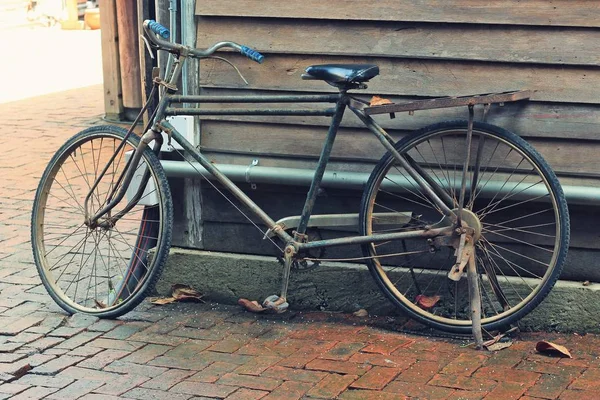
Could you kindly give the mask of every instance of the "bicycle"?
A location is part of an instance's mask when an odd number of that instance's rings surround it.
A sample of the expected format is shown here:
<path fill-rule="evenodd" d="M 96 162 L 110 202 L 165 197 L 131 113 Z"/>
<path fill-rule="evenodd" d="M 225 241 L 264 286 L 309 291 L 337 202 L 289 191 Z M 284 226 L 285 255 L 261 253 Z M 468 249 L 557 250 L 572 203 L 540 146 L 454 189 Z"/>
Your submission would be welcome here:
<path fill-rule="evenodd" d="M 144 21 L 144 32 L 154 49 L 171 52 L 174 62 L 163 78 L 154 78 L 152 92 L 162 91 L 160 102 L 150 117 L 141 138 L 131 132 L 149 105 L 145 105 L 130 130 L 112 126 L 91 127 L 74 136 L 57 151 L 43 174 L 36 194 L 32 215 L 32 243 L 35 262 L 46 289 L 59 306 L 69 313 L 81 312 L 109 318 L 119 317 L 139 304 L 160 276 L 171 245 L 173 207 L 169 185 L 159 159 L 164 140 L 161 131 L 183 148 L 175 152 L 221 193 L 227 192 L 248 209 L 239 211 L 257 218 L 268 230 L 258 229 L 281 250 L 284 262 L 281 295 L 268 297 L 264 305 L 279 311 L 286 310 L 290 270 L 320 263 L 319 250 L 331 246 L 360 245 L 364 256 L 350 261 L 364 261 L 383 293 L 409 316 L 436 329 L 466 334 L 479 322 L 469 303 L 480 301 L 481 323 L 486 330 L 500 329 L 514 323 L 535 308 L 551 290 L 563 267 L 569 243 L 569 217 L 565 197 L 556 175 L 535 149 L 519 136 L 494 125 L 474 121 L 474 105 L 527 99 L 528 91 L 416 101 L 406 104 L 374 105 L 349 92 L 363 87 L 380 72 L 376 65 L 321 65 L 308 67 L 302 78 L 322 80 L 338 88 L 338 93 L 317 95 L 187 96 L 176 94 L 183 63 L 188 57 L 207 58 L 223 47 L 235 50 L 260 63 L 264 57 L 251 48 L 231 42 L 220 42 L 203 51 L 167 41 L 169 31 L 154 21 Z M 165 119 L 175 115 L 320 115 L 332 119 L 301 215 L 274 221 Z M 318 191 L 344 111 L 354 114 L 387 150 L 365 184 L 359 214 L 311 215 Z M 469 107 L 468 121 L 446 121 L 422 128 L 395 143 L 371 116 L 381 114 L 392 116 L 399 112 L 461 105 Z M 209 104 L 250 104 L 334 104 L 321 109 L 277 108 L 231 108 L 209 109 L 178 106 L 174 104 Z M 312 240 L 307 233 L 317 227 L 346 227 L 357 224 L 358 235 L 324 240 Z"/>

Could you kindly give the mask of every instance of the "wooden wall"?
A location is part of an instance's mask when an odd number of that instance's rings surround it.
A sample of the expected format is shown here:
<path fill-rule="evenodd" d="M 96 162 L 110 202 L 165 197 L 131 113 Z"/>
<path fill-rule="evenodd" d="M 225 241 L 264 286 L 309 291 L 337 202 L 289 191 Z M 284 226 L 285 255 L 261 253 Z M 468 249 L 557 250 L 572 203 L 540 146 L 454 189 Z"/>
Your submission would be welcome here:
<path fill-rule="evenodd" d="M 378 94 L 398 101 L 439 96 L 452 96 L 522 89 L 537 90 L 530 102 L 492 107 L 487 120 L 524 136 L 545 156 L 565 184 L 600 184 L 600 2 L 584 0 L 380 0 L 370 3 L 356 0 L 304 1 L 221 0 L 197 2 L 197 47 L 206 47 L 219 40 L 232 40 L 255 48 L 266 56 L 264 64 L 259 65 L 233 52 L 226 55 L 241 71 L 250 84 L 246 86 L 230 66 L 218 60 L 202 60 L 200 70 L 201 89 L 206 94 L 299 93 L 333 92 L 337 90 L 320 81 L 301 81 L 300 76 L 308 65 L 324 63 L 374 63 L 380 66 L 381 74 L 372 80 L 364 94 L 366 98 Z M 271 117 L 209 117 L 202 122 L 201 146 L 217 162 L 247 165 L 256 157 L 263 166 L 309 167 L 315 165 L 329 120 L 322 117 L 275 118 Z M 332 167 L 341 170 L 367 170 L 383 153 L 380 146 L 352 115 L 346 115 L 333 152 L 335 162 Z M 397 138 L 411 130 L 446 119 L 466 118 L 466 108 L 416 112 L 414 116 L 398 113 L 396 119 L 378 118 Z M 211 233 L 206 228 L 207 243 L 220 242 L 219 250 L 235 250 L 224 245 L 244 220 L 227 221 L 230 232 Z M 218 213 L 207 212 L 204 218 L 207 224 L 224 222 Z M 207 190 L 203 199 L 206 211 L 218 200 Z M 597 244 L 588 245 L 590 230 L 581 241 L 583 247 L 598 248 Z M 288 214 L 300 214 L 301 201 L 288 210 Z M 267 210 L 280 208 L 266 201 Z M 304 200 L 304 195 L 297 193 L 292 196 Z M 266 196 L 259 188 L 256 197 Z"/>

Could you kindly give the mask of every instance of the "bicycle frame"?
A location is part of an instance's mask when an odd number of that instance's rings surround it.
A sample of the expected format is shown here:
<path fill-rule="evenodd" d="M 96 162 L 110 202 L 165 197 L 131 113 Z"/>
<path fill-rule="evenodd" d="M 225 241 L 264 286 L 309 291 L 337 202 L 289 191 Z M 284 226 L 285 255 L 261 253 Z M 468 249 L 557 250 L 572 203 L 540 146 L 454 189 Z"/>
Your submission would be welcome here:
<path fill-rule="evenodd" d="M 154 84 L 168 87 L 159 103 L 150 128 L 147 130 L 119 180 L 123 182 L 118 193 L 111 193 L 112 201 L 88 220 L 90 226 L 97 225 L 100 218 L 107 214 L 124 196 L 127 188 L 131 182 L 134 168 L 140 160 L 143 151 L 154 140 L 158 141 L 154 151 L 159 153 L 162 140 L 160 132 L 164 132 L 173 139 L 236 198 L 267 226 L 268 230 L 277 236 L 285 243 L 294 247 L 296 252 L 307 249 L 405 239 L 420 237 L 431 238 L 442 235 L 452 235 L 455 227 L 460 226 L 460 206 L 457 214 L 448 206 L 443 189 L 430 179 L 424 178 L 419 172 L 419 167 L 397 152 L 391 138 L 382 127 L 361 110 L 365 103 L 342 90 L 338 94 L 312 95 L 223 96 L 189 95 L 179 95 L 168 93 L 176 91 L 176 84 L 180 78 L 185 55 L 181 55 L 168 82 L 157 79 Z M 257 116 L 320 116 L 331 117 L 331 121 L 310 188 L 307 195 L 298 227 L 293 237 L 288 233 L 213 164 L 206 157 L 166 120 L 166 117 L 179 115 L 196 116 L 234 115 Z M 425 227 L 421 230 L 347 237 L 309 242 L 303 240 L 335 139 L 346 108 L 352 111 L 396 159 L 417 183 L 421 189 L 452 223 L 448 226 Z M 307 109 L 233 108 L 214 110 L 186 107 L 177 107 L 173 104 L 187 104 L 198 105 L 205 103 L 265 104 L 274 103 L 335 103 L 335 108 Z M 136 204 L 148 181 L 148 176 L 144 176 L 136 194 L 124 209 L 128 210 Z M 122 215 L 115 215 L 100 224 L 114 224 Z M 103 172 L 97 179 L 96 184 L 102 179 Z M 90 191 L 91 195 L 96 185 Z"/>
<path fill-rule="evenodd" d="M 176 94 L 186 57 L 208 57 L 216 50 L 227 46 L 260 63 L 263 56 L 256 50 L 230 42 L 220 42 L 203 51 L 152 38 L 169 32 L 157 22 L 147 20 L 142 26 L 153 44 L 174 54 L 164 78 L 154 77 L 149 99 L 160 90 L 162 97 L 148 119 L 140 141 L 130 134 L 148 107 L 146 103 L 128 133 L 115 126 L 91 127 L 71 138 L 53 157 L 38 186 L 32 213 L 32 243 L 35 262 L 46 289 L 64 310 L 109 317 L 118 316 L 138 305 L 157 280 L 168 258 L 173 232 L 173 203 L 165 173 L 158 160 L 165 135 L 178 144 L 171 160 L 162 162 L 165 170 L 172 167 L 173 176 L 192 177 L 194 169 L 280 250 L 283 259 L 281 295 L 268 296 L 261 305 L 252 301 L 251 311 L 286 311 L 290 271 L 313 269 L 324 261 L 363 261 L 386 296 L 410 316 L 435 328 L 464 333 L 470 324 L 479 346 L 482 318 L 489 329 L 503 328 L 532 310 L 548 293 L 560 273 L 566 257 L 569 240 L 569 211 L 559 181 L 547 163 L 526 141 L 510 131 L 489 124 L 473 122 L 475 104 L 484 104 L 484 115 L 490 104 L 529 98 L 530 92 L 520 91 L 420 100 L 376 105 L 347 92 L 361 87 L 378 72 L 372 65 L 324 65 L 311 67 L 303 77 L 322 79 L 340 89 L 338 93 L 252 96 L 193 96 Z M 250 175 L 250 167 L 216 165 L 178 131 L 170 116 L 321 116 L 331 119 L 316 168 L 308 177 L 305 170 L 257 167 Z M 387 151 L 374 168 L 368 181 L 362 172 L 349 174 L 353 184 L 365 183 L 360 213 L 312 215 L 320 188 L 329 182 L 325 171 L 346 110 L 355 115 Z M 275 221 L 235 184 L 229 170 L 248 181 L 287 185 L 306 183 L 309 187 L 301 213 Z M 372 115 L 468 105 L 469 121 L 446 121 L 429 125 L 395 143 Z M 362 257 L 327 258 L 319 249 L 327 247 L 362 244 Z M 357 228 L 359 233 L 338 234 L 335 239 L 321 240 L 314 227 L 338 233 Z M 266 176 L 263 171 L 287 173 L 285 182 L 278 176 Z M 77 292 L 80 281 L 87 285 L 85 294 Z M 346 177 L 334 177 L 334 187 Z M 237 225 L 245 231 L 250 225 Z M 278 237 L 284 246 L 270 238 Z"/>

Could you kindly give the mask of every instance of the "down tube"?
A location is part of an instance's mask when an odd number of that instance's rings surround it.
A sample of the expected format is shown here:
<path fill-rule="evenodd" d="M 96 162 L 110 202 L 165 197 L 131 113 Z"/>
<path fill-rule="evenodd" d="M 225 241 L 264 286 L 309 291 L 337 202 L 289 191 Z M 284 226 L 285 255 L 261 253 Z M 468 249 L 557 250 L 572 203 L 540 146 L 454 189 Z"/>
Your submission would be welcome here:
<path fill-rule="evenodd" d="M 251 210 L 253 214 L 260 218 L 267 227 L 287 242 L 293 240 L 289 235 L 282 230 L 277 228 L 277 223 L 273 220 L 226 176 L 208 160 L 177 131 L 172 125 L 165 121 L 160 124 L 171 131 L 172 136 L 183 148 L 186 151 L 212 175 L 222 184 L 239 200 Z"/>

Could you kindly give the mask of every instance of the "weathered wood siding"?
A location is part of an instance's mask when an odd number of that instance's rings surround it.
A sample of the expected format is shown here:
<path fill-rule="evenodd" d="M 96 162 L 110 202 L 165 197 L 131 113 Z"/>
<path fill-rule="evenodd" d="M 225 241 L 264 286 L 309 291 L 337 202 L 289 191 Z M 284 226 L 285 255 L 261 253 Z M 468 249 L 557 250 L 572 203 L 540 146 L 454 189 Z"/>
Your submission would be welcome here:
<path fill-rule="evenodd" d="M 230 66 L 216 59 L 201 62 L 200 79 L 203 93 L 222 94 L 332 92 L 337 90 L 320 81 L 302 81 L 300 76 L 307 66 L 323 63 L 376 63 L 382 71 L 362 93 L 367 98 L 376 94 L 398 101 L 439 96 L 453 96 L 521 89 L 537 90 L 531 101 L 492 107 L 487 120 L 526 137 L 540 151 L 566 184 L 600 184 L 600 2 L 583 0 L 530 0 L 516 2 L 512 0 L 381 0 L 374 2 L 332 0 L 328 2 L 308 0 L 303 2 L 247 0 L 235 1 L 197 1 L 197 45 L 204 48 L 219 40 L 232 40 L 255 48 L 266 56 L 264 64 L 259 65 L 233 52 L 226 55 L 241 71 L 250 84 L 246 86 Z M 216 162 L 246 164 L 258 157 L 261 165 L 302 168 L 315 165 L 329 120 L 322 117 L 209 117 L 202 122 L 201 146 Z M 383 153 L 381 147 L 352 115 L 346 115 L 333 152 L 335 162 L 331 168 L 367 171 Z M 231 251 L 240 244 L 227 245 L 233 233 L 249 233 L 253 228 L 237 218 L 230 220 L 221 213 L 210 211 L 218 196 L 208 189 L 203 196 L 205 224 L 214 224 L 216 230 L 206 229 L 205 247 Z M 414 129 L 447 119 L 466 118 L 466 108 L 416 112 L 414 116 L 399 113 L 394 121 L 382 116 L 377 119 L 398 138 Z M 300 214 L 304 193 L 294 193 L 285 199 L 297 198 L 290 207 L 276 206 L 265 199 L 266 210 Z M 575 236 L 574 245 L 584 248 L 600 248 L 597 234 L 590 240 L 591 229 Z M 347 193 L 327 199 L 326 203 L 350 206 L 342 200 Z M 248 239 L 249 246 L 242 246 L 243 251 L 264 252 Z M 252 194 L 259 199 L 268 198 L 266 189 Z M 573 222 L 578 220 L 578 210 L 574 208 Z"/>

